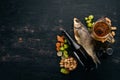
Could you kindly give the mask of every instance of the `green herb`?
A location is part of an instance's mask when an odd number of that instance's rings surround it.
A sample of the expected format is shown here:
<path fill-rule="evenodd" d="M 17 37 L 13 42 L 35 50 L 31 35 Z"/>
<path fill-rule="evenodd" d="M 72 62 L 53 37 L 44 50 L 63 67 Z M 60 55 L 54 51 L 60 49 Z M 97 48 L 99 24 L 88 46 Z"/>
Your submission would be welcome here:
<path fill-rule="evenodd" d="M 90 15 L 88 16 L 89 20 L 91 20 L 95 17 L 92 15 Z"/>
<path fill-rule="evenodd" d="M 85 18 L 86 22 L 88 19 L 86 16 Z"/>
<path fill-rule="evenodd" d="M 61 46 L 60 49 L 62 51 L 64 51 L 65 50 L 63 46 Z"/>
<path fill-rule="evenodd" d="M 68 58 L 69 57 L 68 52 L 69 51 L 64 50 L 63 52 L 63 56 L 66 58 Z"/>
<path fill-rule="evenodd" d="M 65 44 L 63 45 L 65 50 L 66 49 L 69 47 L 68 44 Z"/>
<path fill-rule="evenodd" d="M 92 29 L 94 22 L 93 23 L 94 16 L 92 15 L 87 16 L 89 17 L 85 17 L 86 24 L 87 26 L 89 31 Z"/>
<path fill-rule="evenodd" d="M 87 20 L 86 23 L 91 23 L 93 21 L 91 20 Z"/>
<path fill-rule="evenodd" d="M 93 26 L 92 23 L 88 23 L 87 25 L 88 27 L 92 27 Z"/>
<path fill-rule="evenodd" d="M 67 43 L 68 42 L 66 38 L 64 41 L 64 43 Z"/>
<path fill-rule="evenodd" d="M 64 74 L 69 74 L 69 70 L 65 69 L 66 68 L 61 68 L 60 72 Z"/>

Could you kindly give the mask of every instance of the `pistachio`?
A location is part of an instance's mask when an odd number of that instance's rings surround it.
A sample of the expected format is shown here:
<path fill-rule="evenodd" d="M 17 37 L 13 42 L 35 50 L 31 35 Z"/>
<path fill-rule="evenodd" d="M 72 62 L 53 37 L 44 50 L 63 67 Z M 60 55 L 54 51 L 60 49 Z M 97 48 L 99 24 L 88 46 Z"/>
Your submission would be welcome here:
<path fill-rule="evenodd" d="M 113 31 L 111 32 L 112 36 L 115 36 L 115 32 Z"/>
<path fill-rule="evenodd" d="M 66 68 L 67 69 L 71 71 L 75 69 L 77 67 L 77 63 L 75 59 L 72 57 L 67 57 L 69 58 L 62 59 L 60 62 L 60 67 Z"/>

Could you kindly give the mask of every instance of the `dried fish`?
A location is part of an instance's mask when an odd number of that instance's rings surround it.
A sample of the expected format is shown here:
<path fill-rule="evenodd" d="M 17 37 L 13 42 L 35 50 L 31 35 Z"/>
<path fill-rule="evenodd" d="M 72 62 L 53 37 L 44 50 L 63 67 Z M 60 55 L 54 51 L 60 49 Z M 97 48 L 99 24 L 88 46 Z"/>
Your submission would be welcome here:
<path fill-rule="evenodd" d="M 101 62 L 100 61 L 96 55 L 95 50 L 94 52 L 94 47 L 93 40 L 90 34 L 85 26 L 81 23 L 79 19 L 75 18 L 74 17 L 73 23 L 74 21 L 74 36 L 78 44 L 82 45 L 88 54 L 88 55 L 92 57 L 93 60 L 96 65 L 97 68 L 97 64 Z"/>

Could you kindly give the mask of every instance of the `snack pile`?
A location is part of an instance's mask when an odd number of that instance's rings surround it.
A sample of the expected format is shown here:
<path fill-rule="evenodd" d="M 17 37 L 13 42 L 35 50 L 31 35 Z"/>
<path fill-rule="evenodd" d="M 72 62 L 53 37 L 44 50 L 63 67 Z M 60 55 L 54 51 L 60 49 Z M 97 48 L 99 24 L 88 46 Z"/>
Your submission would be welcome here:
<path fill-rule="evenodd" d="M 74 57 L 70 56 L 69 53 L 70 53 L 69 50 L 69 45 L 67 39 L 64 39 L 66 38 L 62 35 L 63 36 L 57 35 L 57 39 L 56 46 L 57 56 L 61 58 L 60 62 L 59 65 L 60 63 L 60 68 L 61 68 L 60 72 L 64 74 L 68 74 L 69 72 L 74 70 L 77 66 L 77 62 Z"/>
<path fill-rule="evenodd" d="M 111 55 L 112 55 L 113 51 L 112 47 L 109 45 L 112 44 L 115 42 L 114 35 L 115 37 L 115 30 L 118 29 L 114 26 L 112 26 L 111 20 L 107 17 L 103 17 L 99 19 L 96 21 L 94 21 L 94 16 L 92 15 L 90 15 L 84 18 L 86 23 L 85 26 L 83 25 L 79 19 L 75 18 L 73 19 L 74 25 L 73 24 L 74 34 L 74 39 L 75 39 L 77 44 L 82 46 L 86 51 L 88 56 L 90 56 L 92 60 L 91 61 L 93 61 L 96 66 L 97 69 L 98 64 L 100 64 L 101 63 L 100 58 L 101 58 L 101 54 L 104 55 L 104 54 Z M 77 59 L 75 58 L 75 57 L 70 54 L 74 54 L 70 51 L 73 50 L 70 48 L 72 48 L 70 44 L 68 39 L 62 34 L 61 35 L 57 35 L 57 36 L 56 40 L 57 38 L 56 47 L 57 55 L 60 59 L 60 63 L 59 63 L 61 70 L 60 68 L 60 72 L 64 74 L 68 74 L 72 71 L 76 69 L 78 65 L 78 60 L 77 60 L 78 59 L 82 59 L 82 57 L 80 56 L 77 56 Z M 78 55 L 80 54 L 83 54 L 84 56 L 84 53 L 80 53 L 79 51 Z M 88 59 L 84 59 L 82 60 L 87 60 L 89 61 Z M 83 64 L 86 65 L 86 64 L 87 63 Z M 89 65 L 89 62 L 88 63 Z"/>

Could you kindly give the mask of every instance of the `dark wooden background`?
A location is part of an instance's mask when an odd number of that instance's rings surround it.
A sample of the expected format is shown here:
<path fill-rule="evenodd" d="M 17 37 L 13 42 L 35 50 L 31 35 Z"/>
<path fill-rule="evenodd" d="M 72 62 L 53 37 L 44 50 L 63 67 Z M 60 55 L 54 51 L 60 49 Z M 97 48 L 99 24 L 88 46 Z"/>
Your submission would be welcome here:
<path fill-rule="evenodd" d="M 120 78 L 120 28 L 119 30 L 120 22 L 120 1 L 118 0 L 0 0 L 0 80 L 119 80 Z M 114 52 L 112 56 L 109 56 L 105 59 L 103 59 L 97 70 L 89 72 L 84 72 L 79 68 L 68 75 L 62 75 L 60 72 L 59 63 L 59 59 L 56 55 L 55 47 L 56 39 L 56 35 L 60 33 L 59 28 L 62 27 L 66 29 L 69 33 L 73 35 L 73 32 L 72 27 L 73 21 L 72 21 L 74 17 L 77 17 L 83 21 L 85 16 L 91 15 L 89 14 L 93 14 L 95 16 L 95 20 L 103 16 L 105 16 L 109 17 L 112 21 L 113 26 L 117 26 L 116 37 L 115 35 L 116 43 L 112 45 Z"/>

